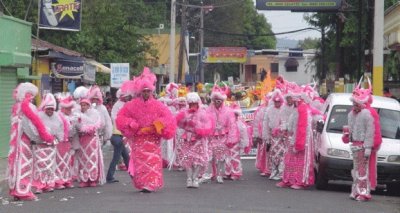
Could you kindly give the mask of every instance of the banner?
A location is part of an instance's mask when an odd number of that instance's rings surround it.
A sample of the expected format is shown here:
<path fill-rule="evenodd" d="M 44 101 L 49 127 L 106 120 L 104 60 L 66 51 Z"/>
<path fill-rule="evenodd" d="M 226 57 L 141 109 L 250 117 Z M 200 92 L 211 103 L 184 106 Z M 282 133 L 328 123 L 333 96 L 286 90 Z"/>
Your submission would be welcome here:
<path fill-rule="evenodd" d="M 96 67 L 93 65 L 86 62 L 84 65 L 84 71 L 83 80 L 89 83 L 93 83 L 95 82 L 96 72 Z"/>
<path fill-rule="evenodd" d="M 111 87 L 116 88 L 120 88 L 123 82 L 128 80 L 130 79 L 129 64 L 130 63 L 111 63 L 111 70 L 110 83 Z"/>
<path fill-rule="evenodd" d="M 335 11 L 339 10 L 342 4 L 342 0 L 257 0 L 256 3 L 256 9 L 259 10 L 280 10 L 303 11 L 312 12 L 323 11 Z"/>
<path fill-rule="evenodd" d="M 42 29 L 69 30 L 70 31 L 79 31 L 81 27 L 81 4 L 82 0 L 40 0 L 40 6 L 39 28 Z"/>
<path fill-rule="evenodd" d="M 84 73 L 84 62 L 82 61 L 76 61 L 61 59 L 54 59 L 51 64 L 51 70 L 57 78 L 79 79 L 81 79 L 81 77 Z"/>
<path fill-rule="evenodd" d="M 204 47 L 201 54 L 202 62 L 205 63 L 245 63 L 247 60 L 247 49 L 243 47 Z"/>

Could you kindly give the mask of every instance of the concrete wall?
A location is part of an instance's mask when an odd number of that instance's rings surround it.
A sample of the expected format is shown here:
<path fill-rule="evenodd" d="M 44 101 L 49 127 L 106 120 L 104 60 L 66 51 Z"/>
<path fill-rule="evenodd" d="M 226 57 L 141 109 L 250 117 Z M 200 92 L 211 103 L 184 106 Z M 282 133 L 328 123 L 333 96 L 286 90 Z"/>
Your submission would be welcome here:
<path fill-rule="evenodd" d="M 285 64 L 286 60 L 290 57 L 286 56 L 280 56 L 279 59 L 279 75 L 283 76 L 286 80 L 293 82 L 295 82 L 299 85 L 301 85 L 313 82 L 313 78 L 316 73 L 316 68 L 315 63 L 311 60 L 313 60 L 314 56 L 294 57 L 295 58 L 296 58 L 299 64 L 297 71 L 298 72 L 287 72 L 286 69 Z"/>

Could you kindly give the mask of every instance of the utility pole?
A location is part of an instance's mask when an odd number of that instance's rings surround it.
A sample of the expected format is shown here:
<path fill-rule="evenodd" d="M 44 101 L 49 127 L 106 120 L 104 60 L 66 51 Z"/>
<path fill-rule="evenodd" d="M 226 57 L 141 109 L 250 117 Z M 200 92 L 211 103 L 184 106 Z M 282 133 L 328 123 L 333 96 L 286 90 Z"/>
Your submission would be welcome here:
<path fill-rule="evenodd" d="M 204 11 L 203 5 L 200 9 L 200 48 L 199 52 L 200 52 L 199 58 L 200 68 L 200 80 L 203 84 L 204 82 L 204 68 L 201 56 L 204 45 Z"/>
<path fill-rule="evenodd" d="M 183 73 L 182 69 L 183 65 L 184 55 L 186 55 L 186 51 L 184 51 L 186 42 L 185 40 L 186 36 L 187 21 L 186 20 L 186 11 L 187 9 L 186 2 L 187 1 L 183 0 L 181 19 L 181 23 L 180 42 L 179 54 L 178 71 L 178 78 L 177 82 L 182 83 L 182 73 Z"/>
<path fill-rule="evenodd" d="M 169 81 L 170 83 L 174 82 L 175 66 L 175 31 L 176 13 L 176 0 L 171 0 L 171 21 L 170 40 L 170 60 L 169 77 Z"/>
<path fill-rule="evenodd" d="M 381 96 L 383 95 L 383 37 L 384 15 L 384 1 L 380 0 L 375 0 L 374 11 L 374 23 L 373 54 L 373 94 Z"/>

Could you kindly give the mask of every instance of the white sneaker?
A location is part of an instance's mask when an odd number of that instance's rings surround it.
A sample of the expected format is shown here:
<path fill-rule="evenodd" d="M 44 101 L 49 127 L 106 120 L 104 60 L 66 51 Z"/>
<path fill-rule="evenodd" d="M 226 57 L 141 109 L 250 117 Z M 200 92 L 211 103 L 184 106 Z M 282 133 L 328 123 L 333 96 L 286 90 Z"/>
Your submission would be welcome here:
<path fill-rule="evenodd" d="M 187 181 L 187 188 L 189 188 L 193 187 L 193 183 L 191 178 L 188 178 Z"/>
<path fill-rule="evenodd" d="M 199 187 L 199 179 L 197 178 L 195 178 L 192 183 L 192 187 L 197 188 Z"/>
<path fill-rule="evenodd" d="M 281 180 L 281 176 L 280 178 L 279 175 L 274 175 L 276 176 L 272 177 L 272 180 Z"/>
<path fill-rule="evenodd" d="M 216 182 L 221 184 L 225 181 L 223 181 L 223 177 L 221 176 L 217 176 L 216 180 L 218 181 Z"/>

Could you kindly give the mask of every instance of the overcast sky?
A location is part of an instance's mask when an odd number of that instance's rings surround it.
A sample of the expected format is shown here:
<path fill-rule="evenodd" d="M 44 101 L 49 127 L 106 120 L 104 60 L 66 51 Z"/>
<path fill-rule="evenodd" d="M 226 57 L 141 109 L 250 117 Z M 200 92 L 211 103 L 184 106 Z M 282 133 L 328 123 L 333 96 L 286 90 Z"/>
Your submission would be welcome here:
<path fill-rule="evenodd" d="M 268 22 L 272 25 L 272 29 L 274 33 L 290 31 L 310 27 L 306 21 L 304 21 L 303 16 L 304 13 L 295 12 L 287 11 L 257 11 L 266 17 Z M 320 38 L 321 36 L 320 32 L 313 30 L 308 31 L 304 31 L 296 33 L 282 35 L 278 35 L 277 38 L 282 38 L 298 40 L 302 40 L 308 37 L 316 38 Z M 254 2 L 257 0 L 253 0 Z"/>

